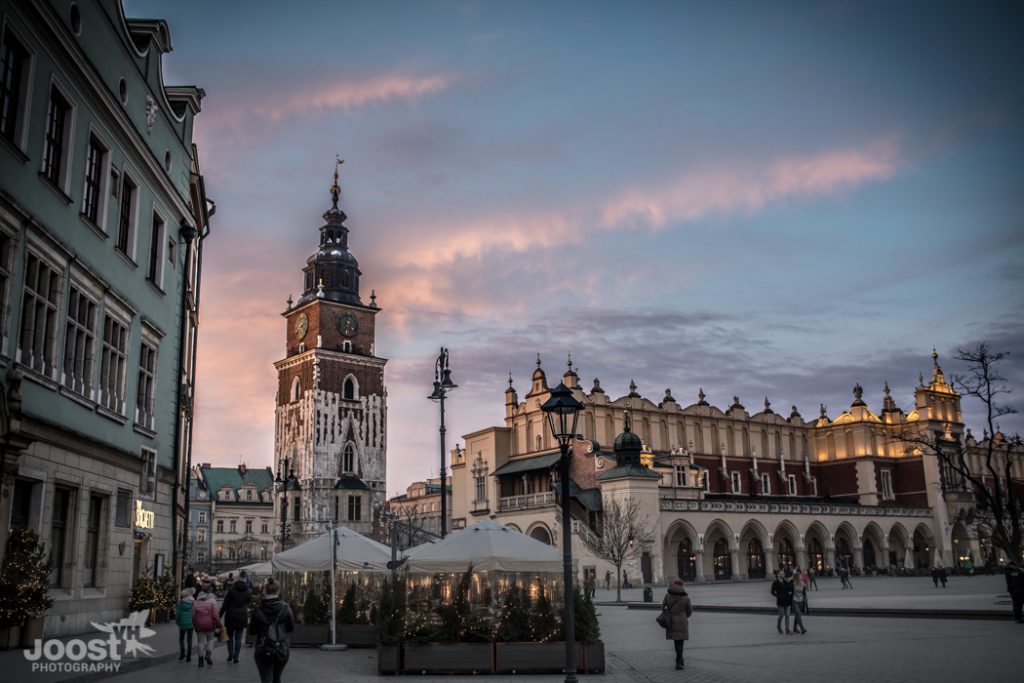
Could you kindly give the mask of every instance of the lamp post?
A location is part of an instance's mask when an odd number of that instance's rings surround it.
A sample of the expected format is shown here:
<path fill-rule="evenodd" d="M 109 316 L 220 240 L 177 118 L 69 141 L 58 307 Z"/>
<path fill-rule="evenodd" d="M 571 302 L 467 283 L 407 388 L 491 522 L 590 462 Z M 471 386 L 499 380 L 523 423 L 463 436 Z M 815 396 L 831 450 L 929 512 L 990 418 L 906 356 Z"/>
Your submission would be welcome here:
<path fill-rule="evenodd" d="M 288 497 L 288 490 L 299 490 L 298 481 L 294 474 L 294 470 L 289 468 L 289 459 L 285 458 L 283 466 L 284 477 L 282 477 L 282 471 L 279 471 L 275 479 L 275 484 L 279 492 L 283 492 L 282 499 L 281 526 L 281 551 L 285 551 L 286 543 L 288 518 L 287 520 Z"/>
<path fill-rule="evenodd" d="M 452 380 L 449 365 L 449 353 L 447 348 L 441 347 L 435 366 L 435 379 L 433 385 L 433 392 L 428 398 L 440 403 L 440 478 L 441 500 L 441 518 L 440 535 L 442 540 L 446 534 L 447 526 L 446 465 L 446 447 L 445 440 L 446 432 L 444 419 L 445 413 L 444 403 L 448 391 L 458 387 Z"/>
<path fill-rule="evenodd" d="M 566 683 L 573 683 L 577 680 L 576 675 L 577 656 L 574 630 L 572 549 L 570 507 L 570 467 L 571 457 L 569 447 L 576 435 L 578 415 L 583 406 L 563 383 L 550 392 L 550 397 L 540 408 L 547 414 L 552 435 L 557 440 L 560 451 L 560 476 L 563 556 L 564 612 L 563 620 L 566 640 Z"/>

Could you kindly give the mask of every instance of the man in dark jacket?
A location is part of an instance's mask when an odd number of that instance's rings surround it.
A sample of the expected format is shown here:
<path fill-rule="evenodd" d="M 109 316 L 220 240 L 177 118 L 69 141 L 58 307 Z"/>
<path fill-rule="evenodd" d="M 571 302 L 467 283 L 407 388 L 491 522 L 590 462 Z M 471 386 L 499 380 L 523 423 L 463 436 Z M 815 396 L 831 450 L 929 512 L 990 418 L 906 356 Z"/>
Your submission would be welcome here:
<path fill-rule="evenodd" d="M 792 581 L 785 581 L 782 572 L 779 572 L 776 577 L 771 586 L 771 594 L 776 597 L 778 613 L 777 626 L 778 633 L 783 633 L 783 621 L 785 621 L 785 634 L 791 634 L 789 623 L 789 614 L 793 604 L 794 587 Z"/>
<path fill-rule="evenodd" d="M 252 590 L 246 585 L 244 575 L 240 575 L 239 579 L 227 590 L 220 610 L 220 614 L 224 621 L 228 636 L 227 646 L 228 662 L 238 663 L 238 656 L 240 651 L 244 631 L 249 617 L 248 609 L 252 599 Z"/>
<path fill-rule="evenodd" d="M 1014 620 L 1018 623 L 1024 623 L 1024 592 L 1024 571 L 1015 561 L 1011 560 L 1007 565 L 1005 571 L 1005 577 L 1007 589 L 1011 597 Z"/>
<path fill-rule="evenodd" d="M 269 578 L 264 587 L 265 595 L 258 607 L 254 609 L 249 624 L 249 632 L 254 636 L 254 657 L 262 683 L 280 683 L 283 670 L 289 659 L 288 634 L 294 631 L 294 618 L 290 606 L 280 599 L 280 585 L 275 579 Z"/>

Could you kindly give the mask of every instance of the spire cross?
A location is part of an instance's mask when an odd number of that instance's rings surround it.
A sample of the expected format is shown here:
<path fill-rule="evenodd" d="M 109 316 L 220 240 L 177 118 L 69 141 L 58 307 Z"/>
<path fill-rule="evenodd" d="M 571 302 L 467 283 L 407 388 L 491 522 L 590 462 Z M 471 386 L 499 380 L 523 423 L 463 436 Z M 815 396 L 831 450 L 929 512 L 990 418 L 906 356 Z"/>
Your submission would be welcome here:
<path fill-rule="evenodd" d="M 337 209 L 340 193 L 340 187 L 338 184 L 338 177 L 339 179 L 338 169 L 340 165 L 344 164 L 344 159 L 340 159 L 340 155 L 336 155 L 335 166 L 333 176 L 333 183 L 331 186 L 330 191 L 332 199 L 333 207 Z"/>

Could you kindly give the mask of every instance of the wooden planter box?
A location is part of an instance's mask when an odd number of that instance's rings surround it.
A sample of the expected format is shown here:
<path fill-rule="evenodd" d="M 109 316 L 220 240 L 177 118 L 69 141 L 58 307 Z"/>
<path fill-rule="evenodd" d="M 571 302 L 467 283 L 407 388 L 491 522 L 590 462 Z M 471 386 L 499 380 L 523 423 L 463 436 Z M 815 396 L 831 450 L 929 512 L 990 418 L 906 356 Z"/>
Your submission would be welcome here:
<path fill-rule="evenodd" d="M 329 625 L 315 624 L 296 624 L 295 629 L 290 635 L 290 642 L 293 647 L 317 647 L 323 644 L 330 642 L 330 629 Z"/>
<path fill-rule="evenodd" d="M 397 645 L 380 645 L 378 648 L 378 671 L 379 675 L 398 675 L 401 671 L 401 663 L 400 658 L 401 650 L 401 646 Z"/>
<path fill-rule="evenodd" d="M 500 642 L 495 644 L 495 669 L 497 673 L 527 674 L 548 673 L 559 673 L 564 671 L 565 665 L 565 641 L 554 641 L 552 642 Z"/>
<path fill-rule="evenodd" d="M 378 631 L 377 627 L 372 625 L 352 624 L 336 624 L 336 638 L 338 643 L 342 643 L 352 647 L 373 647 L 377 646 L 378 638 Z"/>
<path fill-rule="evenodd" d="M 43 638 L 45 617 L 29 617 L 21 630 L 21 648 L 34 648 L 35 640 Z"/>
<path fill-rule="evenodd" d="M 605 671 L 605 649 L 603 641 L 598 641 L 593 643 L 577 643 L 578 661 L 577 667 L 579 672 L 584 673 L 599 673 L 603 674 Z"/>
<path fill-rule="evenodd" d="M 410 674 L 467 674 L 494 673 L 494 643 L 455 643 L 451 644 L 429 643 L 426 644 L 405 644 L 404 649 L 404 661 L 403 672 Z"/>

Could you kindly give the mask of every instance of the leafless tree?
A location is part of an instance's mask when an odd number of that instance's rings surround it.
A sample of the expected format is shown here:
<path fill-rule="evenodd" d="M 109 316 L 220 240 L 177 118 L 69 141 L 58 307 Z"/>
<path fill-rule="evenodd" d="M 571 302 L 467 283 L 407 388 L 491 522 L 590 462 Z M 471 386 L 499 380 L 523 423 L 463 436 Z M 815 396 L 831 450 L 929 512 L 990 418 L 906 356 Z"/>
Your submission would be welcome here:
<path fill-rule="evenodd" d="M 393 519 L 394 533 L 397 534 L 399 548 L 404 550 L 432 539 L 438 538 L 437 534 L 430 530 L 432 516 L 425 506 L 417 504 L 389 504 L 386 509 L 394 515 Z"/>
<path fill-rule="evenodd" d="M 1020 561 L 1024 556 L 1024 516 L 1022 510 L 1024 489 L 1019 474 L 1016 481 L 1014 475 L 1024 464 L 1020 437 L 1006 438 L 998 430 L 997 420 L 1003 416 L 1016 413 L 1016 409 L 1002 402 L 1002 397 L 1011 393 L 1006 378 L 999 374 L 996 365 L 1009 354 L 992 351 L 982 342 L 968 350 L 959 350 L 954 358 L 967 364 L 967 374 L 952 376 L 952 387 L 963 397 L 969 397 L 982 403 L 987 427 L 985 437 L 973 446 L 969 446 L 965 439 L 941 432 L 929 434 L 904 434 L 900 439 L 910 447 L 938 458 L 942 469 L 942 487 L 945 492 L 961 491 L 972 495 L 977 506 L 963 517 L 966 522 L 974 521 L 982 531 L 988 534 L 993 544 L 1011 558 Z"/>
<path fill-rule="evenodd" d="M 642 541 L 647 540 L 650 533 L 647 517 L 641 515 L 641 506 L 638 500 L 630 497 L 623 500 L 606 499 L 603 505 L 601 533 L 591 537 L 584 535 L 579 536 L 595 556 L 608 562 L 616 568 L 616 581 L 617 601 L 621 601 L 622 566 L 640 554 Z"/>

